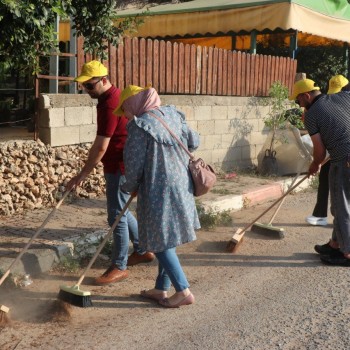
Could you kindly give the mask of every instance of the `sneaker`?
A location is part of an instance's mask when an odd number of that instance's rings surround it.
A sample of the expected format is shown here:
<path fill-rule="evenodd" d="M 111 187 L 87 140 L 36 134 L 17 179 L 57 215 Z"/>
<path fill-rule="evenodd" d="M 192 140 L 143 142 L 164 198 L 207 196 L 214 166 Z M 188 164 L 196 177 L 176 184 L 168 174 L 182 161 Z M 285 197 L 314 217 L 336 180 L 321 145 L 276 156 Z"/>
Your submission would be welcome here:
<path fill-rule="evenodd" d="M 316 217 L 312 215 L 305 218 L 305 221 L 311 225 L 318 226 L 326 226 L 328 224 L 327 219 L 327 217 Z"/>
<path fill-rule="evenodd" d="M 118 269 L 115 265 L 111 265 L 101 276 L 95 279 L 95 284 L 101 286 L 110 284 L 121 281 L 122 280 L 128 277 L 128 271 L 126 270 L 122 270 Z"/>
<path fill-rule="evenodd" d="M 336 266 L 343 266 L 350 267 L 350 259 L 345 258 L 342 253 L 342 255 L 340 256 L 335 256 L 325 255 L 321 255 L 320 259 L 324 264 Z"/>
<path fill-rule="evenodd" d="M 343 255 L 340 251 L 340 249 L 338 248 L 334 248 L 330 246 L 329 241 L 328 243 L 321 245 L 316 245 L 315 244 L 314 249 L 318 254 L 325 255 L 339 255 L 339 254 Z"/>

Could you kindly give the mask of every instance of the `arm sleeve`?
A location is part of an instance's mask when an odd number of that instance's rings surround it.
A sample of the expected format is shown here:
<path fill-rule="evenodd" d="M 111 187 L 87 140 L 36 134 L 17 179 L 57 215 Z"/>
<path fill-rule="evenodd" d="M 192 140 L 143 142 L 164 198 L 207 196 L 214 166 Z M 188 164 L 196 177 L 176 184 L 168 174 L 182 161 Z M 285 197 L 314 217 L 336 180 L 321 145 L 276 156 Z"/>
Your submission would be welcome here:
<path fill-rule="evenodd" d="M 143 176 L 146 157 L 148 145 L 148 138 L 146 133 L 142 130 L 132 121 L 128 127 L 128 137 L 125 145 L 124 152 L 124 156 L 125 172 L 126 182 L 122 186 L 122 190 L 126 192 L 132 192 L 137 191 L 140 183 Z"/>
<path fill-rule="evenodd" d="M 309 111 L 305 113 L 304 124 L 310 136 L 312 136 L 315 134 L 319 133 L 318 127 L 316 122 L 316 118 L 314 114 Z"/>
<path fill-rule="evenodd" d="M 186 140 L 187 146 L 189 151 L 192 152 L 198 148 L 200 143 L 199 134 L 188 126 L 186 122 L 184 113 L 180 111 L 176 111 L 180 116 L 181 121 L 182 125 L 182 135 Z"/>
<path fill-rule="evenodd" d="M 188 148 L 190 152 L 192 152 L 198 148 L 200 143 L 199 136 L 199 134 L 193 130 L 188 127 L 187 126 L 188 133 L 187 131 L 187 136 Z"/>

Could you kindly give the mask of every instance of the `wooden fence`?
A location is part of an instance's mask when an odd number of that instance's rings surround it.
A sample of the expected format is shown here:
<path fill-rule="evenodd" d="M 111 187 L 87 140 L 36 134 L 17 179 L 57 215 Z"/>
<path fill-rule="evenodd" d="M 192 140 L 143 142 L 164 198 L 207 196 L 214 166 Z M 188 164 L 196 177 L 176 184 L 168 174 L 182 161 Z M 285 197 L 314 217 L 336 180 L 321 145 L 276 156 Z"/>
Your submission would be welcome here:
<path fill-rule="evenodd" d="M 131 84 L 141 86 L 151 85 L 161 94 L 182 94 L 236 96 L 267 96 L 271 84 L 276 81 L 280 81 L 291 90 L 293 85 L 297 67 L 297 61 L 291 58 L 252 54 L 242 52 L 166 41 L 140 38 L 125 38 L 122 44 L 117 48 L 110 45 L 108 54 L 109 59 L 103 63 L 109 67 L 109 76 L 113 84 L 121 88 Z M 78 38 L 77 49 L 77 68 L 79 73 L 84 62 L 91 60 L 91 56 L 83 54 L 83 38 Z"/>

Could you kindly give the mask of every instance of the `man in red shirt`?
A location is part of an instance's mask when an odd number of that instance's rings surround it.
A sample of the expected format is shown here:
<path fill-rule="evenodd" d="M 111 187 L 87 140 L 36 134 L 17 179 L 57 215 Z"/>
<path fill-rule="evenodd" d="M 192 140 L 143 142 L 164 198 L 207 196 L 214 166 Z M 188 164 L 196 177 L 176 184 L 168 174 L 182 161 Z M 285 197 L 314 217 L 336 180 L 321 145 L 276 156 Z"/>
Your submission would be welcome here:
<path fill-rule="evenodd" d="M 129 195 L 121 191 L 120 186 L 125 182 L 123 156 L 124 145 L 127 137 L 126 125 L 128 121 L 124 116 L 118 118 L 112 113 L 118 104 L 121 91 L 111 84 L 108 78 L 108 70 L 101 62 L 93 60 L 83 65 L 81 75 L 74 80 L 80 82 L 90 97 L 98 99 L 97 110 L 97 134 L 84 166 L 80 172 L 68 182 L 67 189 L 69 190 L 81 184 L 99 162 L 103 162 L 106 187 L 108 222 L 111 227 L 116 217 L 121 211 L 129 199 Z M 113 242 L 112 265 L 107 269 L 103 275 L 95 279 L 96 285 L 105 285 L 122 280 L 128 277 L 127 266 L 150 262 L 155 258 L 154 253 L 141 251 L 138 246 L 138 232 L 137 221 L 131 212 L 127 209 L 113 233 Z M 133 244 L 134 252 L 128 257 L 129 237 Z"/>

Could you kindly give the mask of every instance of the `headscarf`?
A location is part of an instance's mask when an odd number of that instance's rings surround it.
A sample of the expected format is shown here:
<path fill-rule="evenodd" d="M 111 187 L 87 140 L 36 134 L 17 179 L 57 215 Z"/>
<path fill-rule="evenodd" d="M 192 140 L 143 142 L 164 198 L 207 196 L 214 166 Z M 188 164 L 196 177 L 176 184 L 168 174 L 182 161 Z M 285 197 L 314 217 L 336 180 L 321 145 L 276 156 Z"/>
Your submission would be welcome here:
<path fill-rule="evenodd" d="M 135 95 L 131 96 L 124 101 L 122 105 L 124 111 L 127 111 L 131 113 L 136 116 L 139 116 L 146 112 L 150 110 L 159 108 L 161 101 L 159 96 L 157 92 L 154 88 L 150 88 L 140 92 Z"/>

